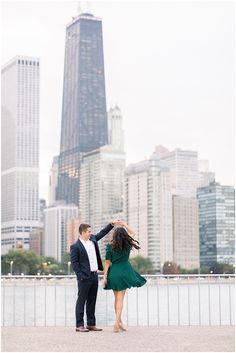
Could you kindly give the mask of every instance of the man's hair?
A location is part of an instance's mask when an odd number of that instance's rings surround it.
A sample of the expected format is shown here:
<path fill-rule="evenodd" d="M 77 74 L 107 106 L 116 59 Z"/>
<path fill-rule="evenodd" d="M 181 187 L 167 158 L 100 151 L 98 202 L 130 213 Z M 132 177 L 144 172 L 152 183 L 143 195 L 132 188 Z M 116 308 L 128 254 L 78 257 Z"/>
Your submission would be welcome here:
<path fill-rule="evenodd" d="M 82 232 L 86 232 L 88 228 L 91 228 L 91 226 L 87 224 L 82 224 L 84 223 L 80 224 L 79 229 L 79 233 L 82 234 Z"/>

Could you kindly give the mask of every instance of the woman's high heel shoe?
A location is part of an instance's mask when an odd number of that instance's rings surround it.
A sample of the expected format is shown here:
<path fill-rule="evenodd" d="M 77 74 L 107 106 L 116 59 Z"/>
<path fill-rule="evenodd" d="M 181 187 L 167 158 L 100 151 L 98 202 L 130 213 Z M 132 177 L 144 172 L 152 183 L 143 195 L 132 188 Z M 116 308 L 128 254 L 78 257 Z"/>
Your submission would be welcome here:
<path fill-rule="evenodd" d="M 120 330 L 119 325 L 114 325 L 113 328 L 113 332 L 117 333 L 121 331 Z"/>
<path fill-rule="evenodd" d="M 126 329 L 124 328 L 122 323 L 120 321 L 119 326 L 120 330 L 122 331 L 126 331 Z"/>

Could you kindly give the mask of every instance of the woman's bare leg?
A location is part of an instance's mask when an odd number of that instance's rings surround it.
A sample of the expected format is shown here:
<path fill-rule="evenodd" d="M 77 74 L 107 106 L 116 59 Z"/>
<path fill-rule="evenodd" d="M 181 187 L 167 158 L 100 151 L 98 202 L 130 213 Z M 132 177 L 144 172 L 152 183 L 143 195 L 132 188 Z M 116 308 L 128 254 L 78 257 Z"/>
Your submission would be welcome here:
<path fill-rule="evenodd" d="M 115 315 L 117 312 L 117 295 L 118 291 L 113 290 L 114 296 L 114 305 Z"/>
<path fill-rule="evenodd" d="M 113 289 L 114 297 L 114 307 L 116 318 L 117 320 L 117 309 L 118 295 L 118 291 L 114 290 Z M 115 332 L 119 332 L 119 323 L 118 325 L 117 321 L 116 319 L 114 326 L 113 327 L 113 331 Z"/>
<path fill-rule="evenodd" d="M 118 291 L 117 294 L 117 300 L 116 304 L 117 302 L 116 309 L 116 321 L 117 325 L 120 325 L 121 323 L 121 318 L 123 307 L 123 302 L 126 291 L 127 290 L 122 290 L 124 291 Z"/>

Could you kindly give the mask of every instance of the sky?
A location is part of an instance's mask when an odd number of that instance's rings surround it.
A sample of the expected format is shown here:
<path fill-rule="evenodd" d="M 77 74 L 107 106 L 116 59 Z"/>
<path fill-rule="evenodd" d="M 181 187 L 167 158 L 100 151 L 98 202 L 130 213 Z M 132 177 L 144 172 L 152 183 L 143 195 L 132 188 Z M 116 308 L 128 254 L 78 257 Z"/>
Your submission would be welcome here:
<path fill-rule="evenodd" d="M 234 26 L 235 4 L 231 1 L 112 1 L 89 1 L 89 8 L 94 15 L 103 18 L 103 32 L 107 109 L 117 104 L 122 111 L 125 136 L 125 148 L 127 156 L 127 164 L 137 162 L 149 157 L 157 145 L 162 145 L 172 150 L 176 148 L 198 151 L 199 159 L 209 160 L 210 170 L 216 172 L 216 181 L 226 185 L 234 185 L 234 161 L 235 71 L 235 30 Z M 48 200 L 49 173 L 53 157 L 59 154 L 63 83 L 65 32 L 66 25 L 71 22 L 72 16 L 77 16 L 79 6 L 85 11 L 87 6 L 84 1 L 12 1 L 8 0 L 1 3 L 1 61 L 2 65 L 16 55 L 26 55 L 39 57 L 41 62 L 40 95 L 40 197 Z"/>

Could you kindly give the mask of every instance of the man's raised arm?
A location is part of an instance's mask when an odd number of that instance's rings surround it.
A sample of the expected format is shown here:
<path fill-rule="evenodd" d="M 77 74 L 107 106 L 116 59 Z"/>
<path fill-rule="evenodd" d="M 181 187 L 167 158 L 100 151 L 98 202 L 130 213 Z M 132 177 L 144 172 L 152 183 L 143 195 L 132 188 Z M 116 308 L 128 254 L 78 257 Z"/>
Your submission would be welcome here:
<path fill-rule="evenodd" d="M 97 241 L 104 237 L 104 236 L 110 232 L 110 230 L 115 226 L 113 225 L 119 224 L 120 220 L 118 219 L 114 219 L 116 220 L 111 221 L 108 225 L 95 235 L 95 237 Z"/>

